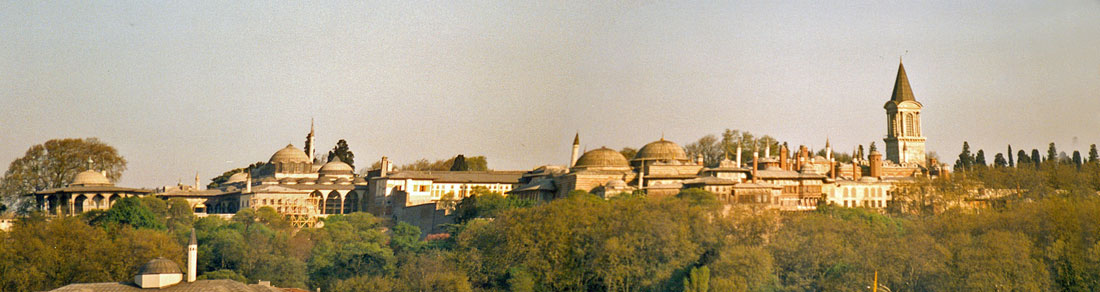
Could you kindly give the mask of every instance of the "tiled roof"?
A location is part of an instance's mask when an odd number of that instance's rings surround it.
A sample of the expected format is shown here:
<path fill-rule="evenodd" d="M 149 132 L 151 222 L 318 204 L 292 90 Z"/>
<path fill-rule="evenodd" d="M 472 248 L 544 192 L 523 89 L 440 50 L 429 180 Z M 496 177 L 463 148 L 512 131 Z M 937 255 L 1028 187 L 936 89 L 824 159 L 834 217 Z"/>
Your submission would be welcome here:
<path fill-rule="evenodd" d="M 387 178 L 396 179 L 415 179 L 432 180 L 436 182 L 444 183 L 448 182 L 453 183 L 506 183 L 513 184 L 518 182 L 519 178 L 521 178 L 525 171 L 400 171 L 387 176 Z"/>

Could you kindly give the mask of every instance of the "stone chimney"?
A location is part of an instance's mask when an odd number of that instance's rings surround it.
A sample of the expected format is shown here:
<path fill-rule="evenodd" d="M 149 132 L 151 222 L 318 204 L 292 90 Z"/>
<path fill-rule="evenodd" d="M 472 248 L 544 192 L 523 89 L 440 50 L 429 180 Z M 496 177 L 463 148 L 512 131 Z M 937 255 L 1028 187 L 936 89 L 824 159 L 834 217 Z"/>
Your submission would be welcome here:
<path fill-rule="evenodd" d="M 883 174 L 882 173 L 882 169 L 883 165 L 882 156 L 878 151 L 874 151 L 869 154 L 870 170 L 869 175 L 872 177 L 881 178 Z"/>
<path fill-rule="evenodd" d="M 741 167 L 743 166 L 742 161 L 742 148 L 740 142 L 739 142 L 736 149 L 736 167 Z"/>
<path fill-rule="evenodd" d="M 380 169 L 380 177 L 386 177 L 390 169 L 390 163 L 387 156 L 383 156 L 381 160 Z"/>
<path fill-rule="evenodd" d="M 245 184 L 245 192 L 247 193 L 251 193 L 252 191 L 252 178 L 251 171 L 246 170 L 246 176 L 247 178 Z"/>
<path fill-rule="evenodd" d="M 853 159 L 852 166 L 853 175 L 852 177 L 854 181 L 859 181 L 862 175 L 862 170 L 859 164 L 854 160 Z"/>
<path fill-rule="evenodd" d="M 790 167 L 788 159 L 789 159 L 789 151 L 786 145 L 785 144 L 780 146 L 780 153 L 779 160 L 780 168 L 786 170 L 790 170 Z"/>
<path fill-rule="evenodd" d="M 758 152 L 754 151 L 753 156 L 753 164 L 751 172 L 752 177 L 752 181 L 753 183 L 757 183 L 758 179 L 757 178 L 757 173 L 759 157 Z"/>
<path fill-rule="evenodd" d="M 702 154 L 697 154 L 696 156 L 696 160 L 697 164 L 701 166 L 704 165 L 704 158 Z"/>

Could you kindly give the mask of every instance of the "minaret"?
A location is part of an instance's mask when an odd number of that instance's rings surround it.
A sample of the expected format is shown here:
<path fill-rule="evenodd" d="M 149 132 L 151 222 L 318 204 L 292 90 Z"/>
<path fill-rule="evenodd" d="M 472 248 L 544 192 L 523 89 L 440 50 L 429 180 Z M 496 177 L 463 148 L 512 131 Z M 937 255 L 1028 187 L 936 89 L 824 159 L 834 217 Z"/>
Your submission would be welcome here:
<path fill-rule="evenodd" d="M 195 191 L 200 190 L 200 180 L 198 172 L 196 172 L 195 176 L 194 185 Z"/>
<path fill-rule="evenodd" d="M 569 167 L 572 168 L 576 163 L 579 157 L 578 155 L 579 153 L 579 131 L 575 136 L 572 146 L 571 163 L 570 161 Z"/>
<path fill-rule="evenodd" d="M 910 162 L 921 164 L 925 164 L 925 138 L 922 133 L 920 114 L 923 105 L 915 99 L 903 65 L 899 61 L 899 67 L 891 99 L 884 105 L 887 115 L 888 122 L 887 129 L 887 136 L 884 140 L 886 155 L 885 159 L 899 164 Z"/>
<path fill-rule="evenodd" d="M 311 125 L 309 134 L 307 136 L 307 144 L 304 150 L 306 153 L 308 158 L 311 163 L 315 160 L 315 145 L 314 139 L 315 135 L 314 130 L 314 121 L 311 117 Z"/>
<path fill-rule="evenodd" d="M 832 150 L 830 142 L 828 138 L 827 139 L 825 146 L 826 159 L 829 160 L 833 159 L 832 158 Z"/>
<path fill-rule="evenodd" d="M 187 283 L 194 282 L 196 278 L 197 266 L 197 242 L 194 228 L 192 228 L 190 237 L 190 241 L 187 247 Z"/>
<path fill-rule="evenodd" d="M 245 190 L 247 193 L 251 193 L 252 191 L 252 179 L 251 170 L 246 170 L 246 176 L 247 178 L 245 184 Z"/>

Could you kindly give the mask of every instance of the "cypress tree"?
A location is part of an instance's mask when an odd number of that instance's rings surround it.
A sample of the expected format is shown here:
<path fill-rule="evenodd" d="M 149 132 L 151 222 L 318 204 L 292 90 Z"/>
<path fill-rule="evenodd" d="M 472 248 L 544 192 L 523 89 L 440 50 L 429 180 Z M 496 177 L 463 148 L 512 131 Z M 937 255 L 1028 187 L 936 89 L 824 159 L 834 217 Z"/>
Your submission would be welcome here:
<path fill-rule="evenodd" d="M 1089 151 L 1088 162 L 1093 163 L 1095 163 L 1099 158 L 1100 160 L 1100 155 L 1098 155 L 1096 144 L 1092 144 Z"/>
<path fill-rule="evenodd" d="M 450 171 L 468 171 L 469 167 L 464 156 L 460 154 L 456 157 L 455 157 L 452 165 L 450 169 Z"/>
<path fill-rule="evenodd" d="M 1040 156 L 1040 152 L 1036 149 L 1033 149 L 1031 153 L 1031 158 L 1032 162 L 1038 171 L 1041 167 L 1042 160 L 1042 156 Z"/>
<path fill-rule="evenodd" d="M 979 149 L 975 156 L 974 165 L 977 166 L 986 167 L 987 165 L 985 157 L 984 150 L 980 149 Z"/>
<path fill-rule="evenodd" d="M 1051 142 L 1047 151 L 1047 155 L 1046 160 L 1049 161 L 1053 161 L 1058 162 L 1058 153 L 1055 146 L 1055 143 Z"/>
<path fill-rule="evenodd" d="M 974 157 L 971 153 L 969 148 L 968 142 L 964 141 L 962 152 L 959 154 L 958 159 L 955 166 L 956 170 L 961 170 L 963 171 L 970 170 L 973 165 Z"/>
<path fill-rule="evenodd" d="M 1014 163 L 1013 153 L 1011 145 L 1008 145 L 1008 150 L 1007 152 L 1008 158 L 1007 162 L 1009 167 L 1015 167 L 1015 161 Z"/>
<path fill-rule="evenodd" d="M 1083 163 L 1082 158 L 1082 157 L 1079 151 L 1075 150 L 1072 155 L 1072 160 L 1078 171 L 1079 170 L 1080 170 Z"/>
<path fill-rule="evenodd" d="M 1031 160 L 1028 156 L 1027 153 L 1023 150 L 1018 150 L 1017 155 L 1018 163 L 1016 164 L 1022 166 L 1027 164 L 1031 164 Z"/>
<path fill-rule="evenodd" d="M 995 155 L 994 166 L 997 167 L 1004 167 L 1008 166 L 1008 163 L 1002 153 L 998 153 Z"/>

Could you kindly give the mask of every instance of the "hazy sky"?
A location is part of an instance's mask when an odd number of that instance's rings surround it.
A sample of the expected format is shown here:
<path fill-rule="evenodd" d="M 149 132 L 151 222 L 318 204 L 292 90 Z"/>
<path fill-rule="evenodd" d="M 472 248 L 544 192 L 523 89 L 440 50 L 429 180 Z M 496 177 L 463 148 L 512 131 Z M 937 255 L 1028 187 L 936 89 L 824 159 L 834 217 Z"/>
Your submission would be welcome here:
<path fill-rule="evenodd" d="M 952 163 L 964 140 L 987 151 L 987 160 L 1011 143 L 1017 149 L 1045 148 L 1053 140 L 1062 150 L 1083 149 L 1100 141 L 1100 1 L 951 1 L 901 3 L 837 1 L 711 3 L 707 2 L 485 1 L 305 3 L 276 4 L 237 1 L 148 3 L 10 1 L 0 2 L 0 163 L 4 167 L 31 146 L 56 137 L 97 137 L 117 148 L 130 162 L 121 185 L 147 187 L 190 182 L 197 171 L 205 181 L 229 169 L 264 160 L 290 142 L 301 148 L 312 117 L 316 119 L 317 142 L 323 153 L 342 138 L 348 140 L 360 169 L 385 155 L 402 164 L 421 158 L 442 159 L 458 154 L 486 155 L 493 169 L 524 169 L 568 162 L 573 132 L 580 131 L 582 147 L 638 147 L 664 136 L 683 145 L 730 127 L 820 149 L 828 136 L 840 151 L 884 138 L 886 122 L 883 105 L 889 98 L 902 54 L 916 99 L 924 104 L 923 126 L 929 149 Z"/>

